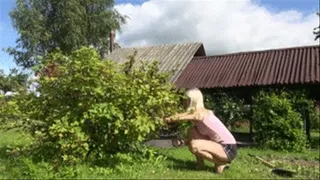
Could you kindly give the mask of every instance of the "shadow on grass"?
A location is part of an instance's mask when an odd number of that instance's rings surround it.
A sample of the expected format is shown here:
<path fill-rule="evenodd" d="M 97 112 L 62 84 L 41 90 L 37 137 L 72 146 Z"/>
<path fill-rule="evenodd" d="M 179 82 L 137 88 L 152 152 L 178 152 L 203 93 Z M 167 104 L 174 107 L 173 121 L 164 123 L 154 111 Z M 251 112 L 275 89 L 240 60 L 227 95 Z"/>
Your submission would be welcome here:
<path fill-rule="evenodd" d="M 170 165 L 171 165 L 170 168 L 172 168 L 176 170 L 183 170 L 196 171 L 200 171 L 196 169 L 196 160 L 184 160 L 177 158 L 173 156 L 165 156 L 168 158 L 166 158 Z M 200 170 L 203 171 L 209 171 L 213 168 L 206 165 L 205 165 L 204 169 Z"/>
<path fill-rule="evenodd" d="M 172 167 L 173 169 L 182 170 L 196 170 L 196 163 L 195 161 L 187 160 L 183 160 L 172 157 L 167 157 L 167 160 L 172 162 Z"/>

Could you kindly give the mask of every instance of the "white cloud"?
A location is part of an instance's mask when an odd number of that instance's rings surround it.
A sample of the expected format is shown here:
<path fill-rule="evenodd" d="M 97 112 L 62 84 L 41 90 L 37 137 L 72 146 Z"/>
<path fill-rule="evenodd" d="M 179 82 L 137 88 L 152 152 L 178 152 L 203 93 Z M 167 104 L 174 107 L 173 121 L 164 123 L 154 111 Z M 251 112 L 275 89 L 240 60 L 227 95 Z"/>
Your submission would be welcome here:
<path fill-rule="evenodd" d="M 117 34 L 117 41 L 121 46 L 126 47 L 163 44 L 170 43 L 197 42 L 202 42 L 204 43 L 207 54 L 214 54 L 234 52 L 255 50 L 296 46 L 317 44 L 318 42 L 314 41 L 313 28 L 319 24 L 319 20 L 315 13 L 305 15 L 301 12 L 293 10 L 287 11 L 273 12 L 253 1 L 247 0 L 225 0 L 221 1 L 215 0 L 150 0 L 140 5 L 124 4 L 117 5 L 116 8 L 119 12 L 130 17 L 127 24 L 123 26 L 122 32 Z"/>

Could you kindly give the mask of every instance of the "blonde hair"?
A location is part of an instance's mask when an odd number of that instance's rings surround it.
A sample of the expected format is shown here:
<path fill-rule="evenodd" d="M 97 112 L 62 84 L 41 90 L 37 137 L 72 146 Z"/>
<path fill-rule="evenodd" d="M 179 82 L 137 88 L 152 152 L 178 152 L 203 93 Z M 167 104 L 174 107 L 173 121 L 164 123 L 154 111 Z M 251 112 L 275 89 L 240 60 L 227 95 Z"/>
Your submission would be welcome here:
<path fill-rule="evenodd" d="M 195 110 L 204 109 L 205 107 L 204 108 L 203 96 L 201 92 L 198 88 L 193 88 L 191 89 L 190 89 L 186 91 L 186 95 L 190 98 L 190 103 L 187 109 L 188 110 Z"/>

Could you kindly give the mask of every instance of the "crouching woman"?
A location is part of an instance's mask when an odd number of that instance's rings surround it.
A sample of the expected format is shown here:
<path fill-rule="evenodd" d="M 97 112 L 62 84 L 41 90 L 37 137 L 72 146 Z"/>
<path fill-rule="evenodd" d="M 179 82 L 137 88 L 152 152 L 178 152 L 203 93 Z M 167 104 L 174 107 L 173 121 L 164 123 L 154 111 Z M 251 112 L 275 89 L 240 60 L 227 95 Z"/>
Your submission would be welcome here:
<path fill-rule="evenodd" d="M 220 120 L 216 117 L 212 111 L 207 109 L 204 107 L 203 96 L 200 90 L 195 88 L 196 89 L 191 89 L 186 92 L 187 98 L 184 103 L 185 107 L 187 108 L 187 112 L 179 114 L 174 115 L 170 117 L 165 118 L 166 123 L 173 122 L 181 120 L 186 120 L 193 121 L 193 127 L 189 129 L 188 138 L 188 142 L 189 150 L 195 155 L 197 162 L 197 169 L 201 169 L 204 168 L 204 160 L 208 160 L 215 164 L 214 169 L 215 173 L 222 173 L 227 164 L 231 163 L 232 160 L 236 157 L 237 153 L 237 148 L 235 139 L 231 133 Z"/>

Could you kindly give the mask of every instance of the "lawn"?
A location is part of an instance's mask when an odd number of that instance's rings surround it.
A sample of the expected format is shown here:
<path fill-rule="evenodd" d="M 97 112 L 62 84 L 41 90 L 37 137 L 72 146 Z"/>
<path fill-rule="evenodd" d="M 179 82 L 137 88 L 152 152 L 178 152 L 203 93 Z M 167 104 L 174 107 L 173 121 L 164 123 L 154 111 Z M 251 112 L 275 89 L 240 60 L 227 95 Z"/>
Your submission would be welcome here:
<path fill-rule="evenodd" d="M 76 173 L 78 178 L 88 178 L 92 179 L 103 178 L 109 178 L 113 179 L 118 178 L 136 178 L 140 179 L 144 178 L 153 179 L 163 178 L 170 179 L 202 179 L 225 178 L 240 178 L 253 179 L 268 178 L 272 179 L 279 178 L 286 178 L 272 174 L 271 169 L 259 161 L 249 156 L 248 153 L 258 155 L 269 161 L 277 166 L 298 171 L 298 173 L 295 178 L 319 179 L 319 149 L 308 150 L 306 153 L 292 153 L 278 152 L 270 150 L 262 150 L 251 148 L 239 148 L 238 155 L 234 162 L 231 164 L 230 168 L 220 175 L 212 173 L 212 164 L 207 162 L 206 170 L 198 171 L 194 169 L 195 163 L 194 158 L 186 147 L 176 148 L 160 149 L 160 152 L 167 158 L 149 162 L 141 162 L 133 164 L 120 163 L 113 168 L 98 166 L 94 166 L 86 164 L 78 165 L 74 172 L 67 168 L 60 171 L 58 175 L 65 173 Z M 1 132 L 0 143 L 0 179 L 9 178 L 53 178 L 57 176 L 49 171 L 49 166 L 44 162 L 37 164 L 33 163 L 28 157 L 10 156 L 6 153 L 6 146 L 14 144 L 21 144 L 29 142 L 24 134 L 21 139 L 16 135 L 21 134 L 12 130 L 8 132 Z"/>
<path fill-rule="evenodd" d="M 249 127 L 247 124 L 246 126 L 242 126 L 233 128 L 232 131 L 238 141 L 242 141 L 247 142 L 253 141 L 252 140 L 249 133 L 250 132 Z M 319 131 L 315 130 L 311 130 L 311 140 L 310 138 L 311 143 L 310 143 L 312 148 L 315 149 L 320 149 L 320 135 Z M 253 129 L 253 133 L 255 132 Z"/>

